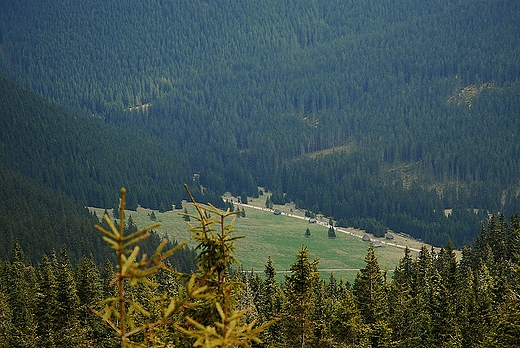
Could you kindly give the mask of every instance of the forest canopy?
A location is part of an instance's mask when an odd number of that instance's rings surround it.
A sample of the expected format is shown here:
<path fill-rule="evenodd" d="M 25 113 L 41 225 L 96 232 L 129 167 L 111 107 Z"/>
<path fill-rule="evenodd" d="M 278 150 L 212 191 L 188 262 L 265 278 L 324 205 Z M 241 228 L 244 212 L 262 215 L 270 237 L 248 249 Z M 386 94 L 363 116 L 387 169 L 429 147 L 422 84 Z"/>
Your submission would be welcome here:
<path fill-rule="evenodd" d="M 163 0 L 126 2 L 121 0 L 78 2 L 56 0 L 35 3 L 28 0 L 5 0 L 0 15 L 0 68 L 13 82 L 2 82 L 2 121 L 9 125 L 2 136 L 2 164 L 23 176 L 93 206 L 114 207 L 118 198 L 106 195 L 124 185 L 129 187 L 129 205 L 168 210 L 185 198 L 181 184 L 191 183 L 195 194 L 219 205 L 221 193 L 256 196 L 261 185 L 282 202 L 294 201 L 298 207 L 333 217 L 336 221 L 380 234 L 389 229 L 401 231 L 439 246 L 451 239 L 457 247 L 474 242 L 479 224 L 486 221 L 489 213 L 513 214 L 519 207 L 520 159 L 520 59 L 520 9 L 516 0 L 495 2 L 436 0 L 418 3 L 405 0 L 382 2 L 326 0 L 308 1 L 175 1 Z M 115 173 L 113 163 L 125 169 Z M 34 99 L 33 92 L 46 100 Z"/>
<path fill-rule="evenodd" d="M 310 260 L 308 249 L 302 244 L 282 283 L 278 281 L 271 256 L 267 258 L 263 274 L 234 269 L 238 261 L 234 257 L 235 243 L 239 244 L 241 238 L 226 219 L 236 214 L 193 202 L 198 212 L 190 228 L 192 239 L 198 243 L 197 270 L 184 275 L 172 270 L 166 259 L 176 251 L 162 244 L 148 257 L 137 257 L 139 242 L 154 225 L 129 234 L 124 231 L 124 193 L 122 196 L 119 224 L 115 223 L 105 214 L 106 227 L 96 226 L 118 255 L 115 269 L 109 261 L 101 269 L 96 266 L 92 257 L 84 257 L 76 268 L 71 265 L 66 249 L 44 256 L 36 266 L 26 262 L 23 249 L 17 244 L 9 261 L 0 260 L 0 309 L 0 347 L 28 346 L 123 347 L 190 347 L 203 345 L 218 347 L 399 347 L 453 345 L 464 347 L 514 347 L 518 345 L 520 325 L 519 294 L 520 217 L 517 213 L 508 221 L 502 216 L 492 216 L 479 235 L 474 248 L 465 247 L 458 261 L 451 243 L 437 251 L 422 248 L 417 256 L 412 256 L 408 247 L 392 275 L 381 269 L 372 244 L 368 247 L 364 266 L 351 284 L 331 274 L 328 281 L 321 277 L 318 269 L 319 259 Z"/>

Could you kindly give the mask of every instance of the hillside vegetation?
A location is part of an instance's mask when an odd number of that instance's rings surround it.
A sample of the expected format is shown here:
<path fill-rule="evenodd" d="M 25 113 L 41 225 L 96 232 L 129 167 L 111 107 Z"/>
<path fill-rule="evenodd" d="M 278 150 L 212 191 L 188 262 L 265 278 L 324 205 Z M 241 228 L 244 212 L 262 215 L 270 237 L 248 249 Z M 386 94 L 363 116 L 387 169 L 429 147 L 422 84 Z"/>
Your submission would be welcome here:
<path fill-rule="evenodd" d="M 516 214 L 508 221 L 502 216 L 492 216 L 479 235 L 474 248 L 465 247 L 458 262 L 451 244 L 437 251 L 429 251 L 424 245 L 415 257 L 406 249 L 391 279 L 380 267 L 373 245 L 369 245 L 363 264 L 352 283 L 331 276 L 326 280 L 320 277 L 320 259 L 311 259 L 309 250 L 304 246 L 300 247 L 282 282 L 277 279 L 277 272 L 269 256 L 262 275 L 234 271 L 231 267 L 238 263 L 234 251 L 242 241 L 231 220 L 236 213 L 193 202 L 190 229 L 191 239 L 199 251 L 196 270 L 180 275 L 166 260 L 176 251 L 162 244 L 148 257 L 136 258 L 141 242 L 147 238 L 147 231 L 160 226 L 154 224 L 133 232 L 125 230 L 125 190 L 121 189 L 120 221 L 104 216 L 104 226 L 96 226 L 117 256 L 116 267 L 107 262 L 101 270 L 91 258 L 84 257 L 76 268 L 72 266 L 65 249 L 45 256 L 37 266 L 26 263 L 23 250 L 17 244 L 10 261 L 0 260 L 0 304 L 3 314 L 0 318 L 0 347 L 66 347 L 170 347 L 185 348 L 197 346 L 218 347 L 332 347 L 336 348 L 357 347 L 517 347 L 519 342 L 520 314 L 518 303 L 519 285 L 520 215 Z"/>
<path fill-rule="evenodd" d="M 57 0 L 36 3 L 28 0 L 4 0 L 0 17 L 0 69 L 16 83 L 52 102 L 36 101 L 10 82 L 2 86 L 2 116 L 7 125 L 2 136 L 2 164 L 33 181 L 91 206 L 114 207 L 118 199 L 111 194 L 124 185 L 128 188 L 129 205 L 165 210 L 185 198 L 181 185 L 189 182 L 198 200 L 217 202 L 224 191 L 256 197 L 259 185 L 271 190 L 276 203 L 294 202 L 300 208 L 330 216 L 344 226 L 355 226 L 380 235 L 388 229 L 406 232 L 429 243 L 442 246 L 450 238 L 457 247 L 473 242 L 488 213 L 502 212 L 508 217 L 519 208 L 520 160 L 520 36 L 520 5 L 514 0 L 491 2 L 482 0 L 413 2 L 406 0 L 376 2 L 333 0 L 299 1 L 177 1 L 161 0 L 128 2 L 120 0 L 77 2 Z M 452 215 L 445 217 L 444 210 L 451 209 Z"/>
<path fill-rule="evenodd" d="M 323 277 L 328 278 L 332 272 L 337 279 L 341 278 L 352 283 L 359 269 L 363 267 L 363 260 L 366 254 L 369 243 L 363 242 L 361 238 L 363 231 L 351 231 L 359 235 L 359 237 L 337 231 L 336 239 L 330 239 L 327 234 L 327 227 L 320 224 L 310 224 L 307 219 L 294 218 L 285 214 L 297 215 L 285 207 L 277 206 L 276 208 L 284 212 L 284 215 L 274 215 L 271 210 L 261 210 L 248 207 L 243 208 L 246 216 L 238 217 L 234 225 L 240 235 L 245 237 L 238 245 L 236 251 L 237 258 L 240 262 L 239 268 L 248 272 L 252 270 L 260 273 L 264 268 L 268 257 L 271 257 L 273 265 L 280 275 L 279 280 L 283 278 L 284 272 L 288 270 L 291 263 L 294 259 L 294 253 L 305 244 L 312 258 L 316 257 L 320 259 L 320 269 Z M 159 222 L 163 225 L 158 232 L 172 240 L 183 241 L 189 241 L 191 234 L 181 213 L 195 214 L 195 208 L 190 204 L 184 204 L 184 209 L 164 212 L 153 211 L 140 207 L 135 210 L 127 210 L 126 215 L 131 217 L 134 224 L 141 228 L 153 222 Z M 391 271 L 397 266 L 404 253 L 404 249 L 390 246 L 375 249 L 381 268 Z M 425 243 L 402 238 L 396 235 L 395 243 L 409 247 L 411 256 L 416 256 L 418 251 Z M 89 208 L 98 216 L 102 216 L 104 209 L 98 208 Z M 249 203 L 258 203 L 262 206 L 265 199 L 261 198 Z M 241 211 L 242 207 L 235 203 L 234 210 Z M 305 233 L 308 228 L 311 236 L 306 238 Z M 190 240 L 189 244 L 193 249 L 196 245 Z"/>

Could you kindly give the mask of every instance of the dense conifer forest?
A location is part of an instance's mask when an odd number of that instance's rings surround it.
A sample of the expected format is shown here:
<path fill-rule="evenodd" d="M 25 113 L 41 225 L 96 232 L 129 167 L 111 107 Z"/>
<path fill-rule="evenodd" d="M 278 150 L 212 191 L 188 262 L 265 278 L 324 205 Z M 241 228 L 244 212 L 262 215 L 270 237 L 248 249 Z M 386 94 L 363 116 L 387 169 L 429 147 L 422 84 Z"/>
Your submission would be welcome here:
<path fill-rule="evenodd" d="M 435 246 L 445 246 L 439 253 L 424 249 L 416 260 L 405 254 L 399 267 L 390 275 L 380 270 L 372 250 L 368 250 L 366 266 L 351 285 L 333 277 L 323 282 L 305 247 L 298 251 L 290 274 L 279 284 L 268 259 L 263 277 L 225 269 L 243 287 L 228 284 L 194 261 L 197 252 L 184 246 L 169 260 L 174 269 L 202 274 L 199 280 L 219 289 L 229 285 L 233 295 L 212 294 L 223 301 L 228 296 L 252 310 L 239 320 L 266 322 L 277 318 L 258 335 L 273 347 L 417 346 L 498 347 L 519 345 L 518 277 L 520 182 L 520 2 L 513 0 L 358 1 L 354 0 L 260 0 L 256 1 L 160 0 L 46 1 L 2 0 L 0 16 L 0 266 L 3 276 L 0 286 L 0 346 L 117 346 L 112 334 L 85 307 L 106 297 L 116 258 L 92 226 L 106 224 L 102 218 L 88 212 L 88 205 L 117 211 L 120 200 L 115 193 L 123 186 L 127 187 L 126 205 L 130 210 L 140 206 L 161 211 L 180 209 L 188 196 L 183 185 L 188 184 L 193 199 L 225 209 L 221 196 L 225 191 L 241 197 L 256 197 L 260 186 L 271 193 L 272 204 L 291 202 L 312 214 L 321 213 L 339 226 L 355 226 L 382 237 L 388 229 L 402 231 Z M 182 303 L 182 289 L 190 282 L 160 278 L 173 286 L 141 289 L 150 300 L 164 290 Z M 183 325 L 171 335 L 177 346 L 191 346 L 197 335 Z M 161 239 L 154 232 L 141 246 L 150 256 Z M 135 234 L 136 226 L 125 220 L 123 230 Z M 462 249 L 462 260 L 455 261 L 453 249 Z M 192 318 L 202 318 L 205 307 Z M 212 307 L 213 318 L 221 312 Z"/>
<path fill-rule="evenodd" d="M 474 227 L 487 212 L 513 213 L 518 207 L 517 191 L 519 175 L 518 116 L 518 5 L 513 0 L 492 4 L 482 1 L 434 1 L 423 4 L 406 2 L 370 4 L 352 2 L 318 1 L 311 2 L 267 1 L 244 4 L 229 2 L 183 1 L 175 4 L 165 1 L 128 3 L 116 0 L 105 2 L 76 3 L 53 1 L 49 4 L 6 0 L 2 17 L 1 64 L 4 71 L 24 86 L 83 115 L 91 115 L 118 129 L 117 136 L 142 138 L 143 150 L 120 159 L 137 163 L 138 186 L 125 177 L 136 203 L 152 208 L 167 207 L 180 199 L 182 183 L 195 173 L 200 174 L 200 183 L 217 194 L 228 191 L 253 195 L 261 184 L 303 207 L 379 233 L 387 228 L 404 231 L 440 246 L 449 236 L 458 247 L 475 239 Z M 66 162 L 58 161 L 53 168 L 45 168 L 48 183 L 71 194 L 84 196 L 90 205 L 114 205 L 104 192 L 114 192 L 121 184 L 110 175 L 75 167 L 73 179 L 83 182 L 80 172 L 98 185 L 94 188 L 56 178 Z M 316 151 L 345 148 L 332 156 L 299 160 Z M 468 216 L 467 209 L 479 209 L 481 216 Z M 444 209 L 454 209 L 449 219 L 443 217 Z M 94 139 L 79 137 L 94 148 Z M 154 156 L 152 146 L 165 156 Z M 89 166 L 79 157 L 76 165 Z M 110 155 L 100 152 L 99 158 L 108 159 Z M 82 116 L 80 124 L 93 122 Z M 90 147 L 74 144 L 84 152 Z M 73 192 L 72 184 L 84 192 Z"/>
<path fill-rule="evenodd" d="M 37 128 L 38 134 L 22 132 L 26 139 L 4 137 L 7 166 L 51 188 L 82 199 L 90 206 L 115 206 L 117 198 L 106 195 L 124 185 L 129 188 L 129 204 L 167 210 L 183 198 L 182 184 L 196 179 L 194 191 L 202 184 L 209 200 L 220 204 L 218 196 L 226 191 L 255 196 L 259 185 L 271 190 L 280 202 L 293 201 L 300 207 L 380 235 L 388 229 L 403 231 L 438 246 L 451 239 L 457 248 L 474 241 L 478 225 L 491 213 L 513 214 L 519 207 L 518 191 L 520 175 L 519 104 L 519 5 L 510 0 L 496 2 L 435 0 L 424 3 L 406 1 L 371 3 L 356 1 L 257 1 L 249 4 L 233 1 L 136 1 L 131 4 L 118 0 L 79 3 L 55 0 L 44 3 L 5 0 L 1 16 L 0 67 L 15 82 L 68 110 L 45 107 L 41 112 L 54 115 L 57 128 L 71 130 L 71 144 L 54 128 L 37 126 L 40 120 L 27 106 L 25 93 L 7 97 L 2 112 L 12 121 L 14 113 L 23 114 L 27 126 Z M 33 150 L 18 158 L 21 149 L 11 146 L 37 148 L 57 156 L 53 162 Z M 132 170 L 113 171 L 100 169 L 103 161 L 105 168 L 116 163 Z M 88 133 L 92 126 L 101 133 Z"/>
<path fill-rule="evenodd" d="M 492 216 L 479 235 L 474 247 L 464 247 L 461 259 L 457 260 L 451 242 L 437 252 L 423 247 L 417 257 L 412 257 L 408 248 L 392 275 L 380 269 L 372 244 L 368 248 L 364 266 L 351 284 L 331 275 L 326 281 L 318 272 L 319 259 L 311 260 L 306 246 L 297 251 L 289 273 L 279 283 L 271 258 L 267 258 L 263 274 L 247 272 L 231 267 L 238 261 L 233 258 L 234 243 L 239 241 L 225 219 L 234 213 L 222 213 L 212 207 L 200 208 L 200 224 L 192 227 L 193 239 L 199 242 L 198 271 L 179 279 L 163 262 L 160 249 L 148 260 L 137 261 L 128 250 L 116 269 L 109 261 L 102 267 L 96 266 L 93 257 L 83 257 L 75 268 L 71 263 L 66 249 L 44 256 L 38 264 L 28 263 L 19 243 L 15 246 L 10 261 L 0 261 L 0 269 L 3 275 L 0 282 L 0 347 L 187 347 L 198 346 L 231 347 L 517 347 L 520 343 L 520 263 L 520 216 L 516 213 L 509 222 L 502 216 Z M 107 224 L 103 233 L 115 241 L 121 236 Z M 133 232 L 128 238 L 140 239 L 140 232 Z M 223 219 L 208 218 L 207 210 Z M 127 313 L 123 310 L 119 298 L 124 298 Z"/>

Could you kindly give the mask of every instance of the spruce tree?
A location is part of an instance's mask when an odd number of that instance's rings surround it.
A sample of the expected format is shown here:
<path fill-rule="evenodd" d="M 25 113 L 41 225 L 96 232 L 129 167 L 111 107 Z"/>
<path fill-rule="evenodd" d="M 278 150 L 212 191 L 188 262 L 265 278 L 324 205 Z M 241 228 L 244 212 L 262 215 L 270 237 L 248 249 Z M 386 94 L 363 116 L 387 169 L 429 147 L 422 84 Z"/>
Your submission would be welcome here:
<path fill-rule="evenodd" d="M 182 214 L 184 221 L 189 222 L 191 219 L 187 210 L 187 208 L 184 208 L 184 213 Z"/>
<path fill-rule="evenodd" d="M 55 273 L 54 267 L 47 255 L 44 255 L 42 262 L 38 268 L 38 291 L 36 301 L 36 316 L 38 321 L 37 332 L 38 344 L 43 347 L 58 347 L 57 343 L 59 331 L 60 317 L 58 299 L 58 284 Z"/>
<path fill-rule="evenodd" d="M 7 293 L 12 315 L 12 319 L 13 341 L 11 347 L 16 348 L 28 348 L 37 347 L 37 335 L 36 331 L 37 325 L 36 315 L 34 311 L 36 303 L 36 294 L 37 286 L 36 275 L 34 267 L 25 264 L 25 255 L 19 243 L 16 241 L 13 251 L 12 263 L 7 268 L 7 280 L 9 287 Z"/>
<path fill-rule="evenodd" d="M 107 215 L 103 216 L 110 228 L 106 229 L 101 226 L 95 226 L 117 253 L 117 266 L 113 280 L 109 283 L 115 285 L 117 295 L 108 297 L 102 304 L 101 309 L 92 308 L 116 333 L 122 348 L 134 346 L 194 346 L 250 347 L 251 342 L 262 343 L 257 334 L 262 332 L 266 325 L 255 327 L 256 322 L 247 323 L 244 318 L 248 310 L 239 311 L 237 299 L 242 284 L 231 280 L 229 273 L 230 266 L 237 263 L 234 254 L 236 240 L 243 237 L 234 236 L 233 222 L 227 223 L 226 219 L 236 213 L 227 212 L 223 213 L 212 205 L 203 205 L 196 202 L 188 190 L 188 193 L 198 214 L 195 218 L 199 224 L 189 225 L 193 240 L 198 243 L 198 271 L 190 275 L 178 274 L 183 277 L 185 282 L 181 292 L 171 297 L 164 295 L 157 297 L 152 289 L 157 286 L 156 281 L 158 274 L 162 271 L 177 273 L 166 264 L 165 260 L 187 243 L 182 243 L 171 249 L 163 251 L 168 241 L 163 241 L 151 256 L 142 255 L 138 259 L 140 248 L 138 243 L 152 235 L 148 232 L 161 224 L 149 226 L 130 235 L 125 235 L 124 222 L 126 189 L 121 188 L 120 221 L 118 227 Z"/>
<path fill-rule="evenodd" d="M 463 332 L 464 339 L 466 347 L 481 345 L 488 340 L 491 335 L 495 330 L 498 320 L 497 316 L 500 314 L 497 310 L 499 309 L 495 301 L 493 288 L 495 287 L 493 279 L 486 265 L 481 262 L 481 266 L 468 277 L 468 288 L 464 299 L 467 299 L 467 316 L 468 320 Z"/>
<path fill-rule="evenodd" d="M 335 230 L 333 226 L 330 226 L 328 230 L 328 238 L 331 239 L 335 239 L 336 237 L 336 235 Z"/>
<path fill-rule="evenodd" d="M 76 282 L 73 268 L 69 258 L 67 249 L 64 246 L 60 251 L 59 257 L 54 258 L 56 278 L 58 286 L 57 291 L 57 298 L 58 302 L 57 313 L 61 320 L 57 332 L 58 336 L 56 342 L 61 347 L 81 347 L 87 345 L 86 338 L 86 327 L 82 326 L 79 319 L 80 311 L 80 300 L 78 296 Z"/>
<path fill-rule="evenodd" d="M 12 325 L 13 315 L 11 308 L 8 302 L 8 297 L 4 292 L 0 291 L 0 348 L 7 348 L 15 346 L 15 341 L 14 330 Z"/>
<path fill-rule="evenodd" d="M 392 329 L 392 335 L 394 342 L 404 345 L 409 335 L 409 324 L 413 319 L 415 310 L 412 306 L 413 298 L 412 292 L 413 272 L 414 265 L 410 253 L 410 249 L 406 247 L 404 256 L 400 261 L 393 274 L 393 280 L 390 285 L 390 290 L 388 295 L 389 311 L 389 324 Z"/>
<path fill-rule="evenodd" d="M 314 305 L 315 309 L 312 316 L 313 332 L 312 342 L 309 342 L 309 346 L 314 347 L 333 347 L 333 341 L 331 325 L 334 312 L 333 307 L 334 299 L 328 296 L 328 292 L 329 288 L 324 280 L 318 279 L 318 280 L 313 290 Z"/>
<path fill-rule="evenodd" d="M 431 321 L 430 325 L 431 329 L 429 340 L 425 342 L 432 347 L 436 347 L 445 344 L 449 346 L 460 346 L 462 339 L 457 326 L 454 305 L 450 299 L 451 295 L 448 290 L 438 270 L 434 270 L 430 285 L 428 289 L 428 308 L 430 315 Z"/>
<path fill-rule="evenodd" d="M 314 324 L 312 320 L 315 309 L 315 304 L 313 296 L 313 290 L 319 278 L 319 274 L 317 267 L 319 260 L 314 258 L 313 262 L 309 260 L 309 253 L 306 247 L 303 245 L 296 255 L 296 262 L 290 265 L 291 274 L 285 277 L 286 296 L 287 300 L 284 312 L 284 329 L 287 345 L 293 347 L 311 347 L 314 340 Z"/>
<path fill-rule="evenodd" d="M 330 325 L 330 331 L 334 341 L 339 347 L 364 347 L 369 346 L 367 331 L 368 326 L 363 323 L 363 319 L 358 309 L 353 295 L 351 291 L 345 287 L 339 285 L 337 295 L 333 303 L 333 313 Z"/>
<path fill-rule="evenodd" d="M 266 199 L 265 206 L 266 208 L 271 209 L 273 208 L 273 204 L 269 196 L 268 195 Z"/>
<path fill-rule="evenodd" d="M 279 346 L 283 341 L 283 333 L 282 326 L 279 320 L 281 317 L 285 301 L 285 296 L 278 281 L 276 279 L 276 273 L 271 256 L 268 256 L 264 271 L 265 279 L 261 284 L 257 294 L 258 301 L 257 308 L 262 322 L 266 322 L 272 320 L 278 320 L 268 327 L 262 332 L 261 337 L 267 346 Z"/>
<path fill-rule="evenodd" d="M 387 290 L 385 278 L 379 266 L 372 243 L 371 243 L 368 249 L 367 255 L 365 259 L 366 266 L 358 272 L 353 285 L 353 293 L 355 297 L 357 306 L 363 318 L 364 323 L 368 325 L 370 329 L 370 339 L 373 345 L 381 347 L 387 346 L 390 342 L 390 329 L 387 324 L 388 317 L 387 296 Z"/>
<path fill-rule="evenodd" d="M 496 318 L 499 320 L 496 326 L 486 340 L 486 345 L 494 347 L 520 347 L 520 287 L 518 279 L 520 279 L 520 254 L 515 253 L 513 256 L 514 263 L 512 272 L 516 277 L 517 281 L 512 284 L 510 295 L 505 302 L 500 306 L 499 311 L 500 317 Z M 518 224 L 513 227 L 518 229 Z M 517 224 L 518 220 L 513 223 Z"/>
<path fill-rule="evenodd" d="M 434 264 L 436 279 L 440 279 L 440 284 L 434 285 L 439 307 L 435 310 L 438 329 L 441 333 L 439 336 L 442 341 L 455 345 L 459 344 L 462 339 L 460 332 L 460 328 L 457 322 L 458 303 L 461 298 L 458 292 L 459 280 L 459 275 L 458 266 L 452 242 L 449 239 L 447 245 L 439 250 L 435 258 Z"/>
<path fill-rule="evenodd" d="M 77 293 L 80 303 L 79 313 L 80 325 L 86 329 L 85 336 L 85 340 L 89 345 L 105 347 L 116 347 L 118 342 L 114 340 L 106 325 L 99 320 L 99 319 L 89 308 L 97 305 L 103 299 L 103 287 L 102 278 L 92 255 L 88 257 L 83 256 L 76 271 L 76 279 Z"/>
<path fill-rule="evenodd" d="M 244 317 L 245 322 L 260 321 L 260 315 L 257 307 L 255 301 L 256 295 L 254 282 L 255 282 L 254 272 L 249 273 L 241 271 L 237 271 L 235 275 L 236 281 L 244 284 L 237 298 L 238 304 L 238 309 L 241 311 L 247 311 Z"/>
<path fill-rule="evenodd" d="M 409 323 L 406 345 L 410 347 L 421 345 L 427 346 L 431 346 L 431 330 L 432 332 L 431 323 L 432 320 L 429 308 L 429 301 L 430 287 L 432 283 L 433 269 L 433 261 L 429 250 L 424 246 L 422 246 L 413 268 L 412 296 L 412 301 L 410 305 L 414 309 L 413 318 Z"/>
<path fill-rule="evenodd" d="M 516 264 L 518 264 L 518 260 L 517 258 L 520 254 L 520 214 L 518 212 L 511 216 L 511 217 L 507 235 L 507 259 L 512 260 Z"/>

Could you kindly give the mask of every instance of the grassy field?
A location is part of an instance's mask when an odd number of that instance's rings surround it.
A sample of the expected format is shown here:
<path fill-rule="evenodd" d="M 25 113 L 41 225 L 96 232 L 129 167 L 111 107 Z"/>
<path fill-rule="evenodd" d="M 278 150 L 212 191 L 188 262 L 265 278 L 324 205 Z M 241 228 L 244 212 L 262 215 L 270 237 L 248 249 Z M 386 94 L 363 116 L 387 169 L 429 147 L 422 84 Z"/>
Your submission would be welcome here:
<path fill-rule="evenodd" d="M 254 270 L 258 272 L 263 272 L 268 256 L 272 257 L 277 272 L 281 275 L 290 268 L 290 264 L 294 262 L 297 251 L 304 245 L 309 251 L 312 259 L 316 257 L 320 259 L 319 267 L 322 277 L 328 278 L 332 271 L 336 278 L 342 277 L 346 280 L 353 281 L 358 270 L 365 266 L 364 260 L 369 245 L 359 238 L 345 233 L 337 232 L 337 239 L 328 239 L 328 228 L 319 224 L 312 224 L 307 221 L 293 216 L 303 216 L 303 212 L 297 210 L 288 205 L 274 207 L 285 213 L 281 215 L 275 215 L 270 211 L 266 211 L 245 207 L 246 216 L 236 219 L 234 227 L 238 230 L 237 235 L 246 237 L 236 242 L 236 255 L 244 270 Z M 189 240 L 190 236 L 186 223 L 176 210 L 163 213 L 155 212 L 156 217 L 163 225 L 156 231 L 173 240 L 181 241 Z M 382 269 L 393 270 L 404 254 L 404 250 L 391 246 L 386 245 L 375 250 Z M 151 210 L 138 207 L 137 211 L 127 211 L 127 218 L 131 215 L 134 222 L 141 228 L 151 224 L 150 216 Z M 418 249 L 422 244 L 415 241 L 396 236 L 396 243 Z M 265 195 L 257 199 L 249 200 L 250 204 L 261 208 L 265 203 Z M 192 205 L 186 203 L 184 206 L 190 214 L 194 214 L 195 210 Z M 96 208 L 91 208 L 101 218 L 104 209 Z M 363 235 L 363 231 L 352 229 L 348 229 L 350 233 Z M 308 227 L 311 233 L 311 237 L 307 239 L 304 235 Z M 235 201 L 234 197 L 226 197 Z"/>

